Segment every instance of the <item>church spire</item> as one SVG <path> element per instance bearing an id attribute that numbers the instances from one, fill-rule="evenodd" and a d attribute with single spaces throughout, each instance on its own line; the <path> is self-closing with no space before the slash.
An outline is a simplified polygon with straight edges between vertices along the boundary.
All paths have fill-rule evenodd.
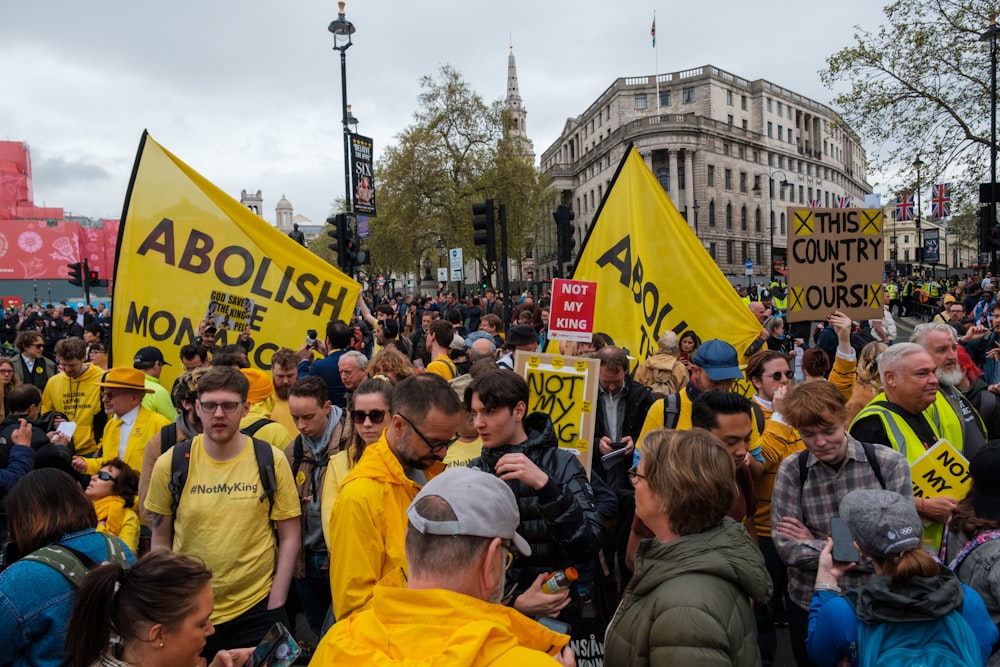
<path id="1" fill-rule="evenodd" d="M 519 89 L 515 58 L 513 52 L 512 37 L 509 46 L 507 86 L 507 95 L 505 101 L 505 107 L 507 118 L 507 130 L 511 136 L 516 137 L 522 142 L 524 154 L 534 160 L 533 146 L 527 135 L 526 126 L 526 111 L 523 107 Z"/>

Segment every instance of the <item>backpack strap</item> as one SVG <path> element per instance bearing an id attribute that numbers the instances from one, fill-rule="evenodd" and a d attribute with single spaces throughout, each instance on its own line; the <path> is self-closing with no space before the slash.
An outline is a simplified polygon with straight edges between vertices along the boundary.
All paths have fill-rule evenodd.
<path id="1" fill-rule="evenodd" d="M 178 431 L 176 422 L 173 422 L 163 427 L 160 432 L 161 442 L 161 454 L 171 449 L 175 445 L 177 444 L 177 433 Z"/>
<path id="2" fill-rule="evenodd" d="M 292 467 L 293 479 L 297 479 L 298 472 L 304 459 L 304 444 L 300 433 L 293 442 L 293 458 Z"/>
<path id="3" fill-rule="evenodd" d="M 275 491 L 277 487 L 273 451 L 270 443 L 251 436 L 259 475 L 262 485 L 262 493 L 259 499 L 262 503 L 266 498 L 269 502 L 268 516 L 273 511 Z"/>
<path id="4" fill-rule="evenodd" d="M 675 429 L 679 421 L 680 403 L 680 397 L 679 392 L 665 396 L 663 399 L 663 428 L 668 429 Z"/>
<path id="5" fill-rule="evenodd" d="M 269 424 L 274 423 L 273 421 L 267 418 L 261 418 L 241 430 L 246 435 L 253 437 L 260 429 Z"/>
<path id="6" fill-rule="evenodd" d="M 183 489 L 186 485 L 189 470 L 192 441 L 190 439 L 176 444 L 171 450 L 171 475 L 167 486 L 172 496 L 171 507 L 171 512 L 176 521 L 177 511 Z"/>
<path id="7" fill-rule="evenodd" d="M 763 434 L 766 424 L 765 416 L 762 409 L 755 401 L 751 401 L 758 434 Z"/>
<path id="8" fill-rule="evenodd" d="M 41 548 L 22 559 L 41 563 L 50 567 L 60 573 L 75 588 L 79 587 L 88 573 L 100 564 L 95 561 L 85 554 L 63 543 L 54 543 Z M 129 567 L 123 543 L 102 533 L 101 535 L 105 540 L 108 556 L 105 562 L 114 562 L 125 568 Z"/>

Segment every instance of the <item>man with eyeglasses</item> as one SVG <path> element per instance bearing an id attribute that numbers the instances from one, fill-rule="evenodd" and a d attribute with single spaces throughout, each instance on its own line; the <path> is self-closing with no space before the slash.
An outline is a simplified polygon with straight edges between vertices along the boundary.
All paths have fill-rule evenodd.
<path id="1" fill-rule="evenodd" d="M 361 458 L 342 483 L 333 509 L 330 530 L 330 555 L 334 566 L 329 570 L 334 617 L 341 621 L 370 605 L 374 586 L 388 574 L 407 570 L 404 543 L 407 508 L 424 484 L 444 469 L 443 460 L 449 447 L 457 438 L 456 432 L 463 415 L 461 403 L 449 384 L 439 376 L 425 373 L 404 379 L 395 387 L 392 397 L 392 414 L 380 439 L 366 448 Z"/>
<path id="2" fill-rule="evenodd" d="M 58 371 L 54 362 L 44 356 L 44 337 L 36 330 L 25 330 L 18 334 L 15 340 L 15 347 L 19 353 L 14 366 L 15 373 L 20 383 L 35 385 L 41 392 L 50 378 L 56 375 Z"/>
<path id="3" fill-rule="evenodd" d="M 351 432 L 345 423 L 344 411 L 330 402 L 324 380 L 316 375 L 298 379 L 287 391 L 287 403 L 290 416 L 299 434 L 294 441 L 285 448 L 285 455 L 291 465 L 302 507 L 302 551 L 296 563 L 293 581 L 309 626 L 317 636 L 322 636 L 322 626 L 331 603 L 329 571 L 331 560 L 324 537 L 321 509 L 322 494 L 330 458 L 342 449 L 346 438 Z M 291 365 L 291 372 L 295 373 L 295 366 Z"/>
<path id="4" fill-rule="evenodd" d="M 310 664 L 320 667 L 348 665 L 397 664 L 404 657 L 448 655 L 450 664 L 465 665 L 507 664 L 528 667 L 535 665 L 576 664 L 567 636 L 552 631 L 514 610 L 497 605 L 504 592 L 505 572 L 515 551 L 524 558 L 532 555 L 529 545 L 517 532 L 519 515 L 516 497 L 497 477 L 469 468 L 453 468 L 434 478 L 418 493 L 406 511 L 405 558 L 410 568 L 406 579 L 396 570 L 393 580 L 380 582 L 374 589 L 374 605 L 354 616 L 350 623 L 337 623 L 321 642 Z"/>
<path id="5" fill-rule="evenodd" d="M 524 378 L 508 370 L 490 369 L 476 376 L 465 391 L 464 401 L 483 442 L 482 456 L 469 465 L 496 475 L 512 489 L 520 509 L 520 532 L 532 547 L 532 558 L 517 558 L 507 577 L 507 588 L 504 601 L 528 616 L 565 616 L 575 619 L 581 618 L 581 601 L 590 597 L 580 586 L 594 583 L 591 577 L 584 577 L 570 588 L 554 595 L 541 590 L 541 582 L 551 572 L 573 566 L 588 573 L 600 550 L 603 538 L 603 525 L 586 472 L 573 453 L 560 449 L 551 418 L 543 412 L 528 413 L 529 389 Z"/>
<path id="6" fill-rule="evenodd" d="M 300 544 L 300 504 L 291 470 L 281 450 L 272 447 L 274 482 L 273 505 L 262 492 L 265 486 L 253 441 L 239 430 L 240 419 L 248 413 L 250 382 L 238 369 L 217 366 L 199 376 L 197 406 L 204 431 L 191 439 L 187 478 L 175 504 L 171 485 L 174 447 L 159 457 L 154 466 L 145 505 L 151 516 L 153 549 L 167 549 L 200 558 L 212 572 L 215 607 L 210 619 L 216 630 L 203 649 L 203 656 L 227 648 L 256 645 L 275 622 L 289 624 L 284 608 Z"/>

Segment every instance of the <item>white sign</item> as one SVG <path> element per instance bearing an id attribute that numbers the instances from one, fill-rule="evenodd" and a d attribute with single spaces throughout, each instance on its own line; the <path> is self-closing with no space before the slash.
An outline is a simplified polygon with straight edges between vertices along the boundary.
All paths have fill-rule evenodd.
<path id="1" fill-rule="evenodd" d="M 448 278 L 448 269 L 444 267 L 439 267 L 437 270 L 437 280 L 440 282 L 447 282 Z"/>
<path id="2" fill-rule="evenodd" d="M 455 275 L 456 271 L 460 272 L 464 265 L 462 248 L 452 248 L 449 252 L 450 267 L 452 275 Z M 452 279 L 455 280 L 454 276 Z"/>
<path id="3" fill-rule="evenodd" d="M 464 282 L 464 268 L 460 267 L 456 269 L 452 267 L 451 274 L 451 281 L 458 282 Z"/>

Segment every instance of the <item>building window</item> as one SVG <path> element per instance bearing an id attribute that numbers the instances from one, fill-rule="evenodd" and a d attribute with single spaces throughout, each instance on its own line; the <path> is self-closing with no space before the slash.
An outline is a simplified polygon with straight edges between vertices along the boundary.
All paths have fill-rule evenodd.
<path id="1" fill-rule="evenodd" d="M 763 265 L 763 243 L 758 242 L 756 245 L 756 261 L 758 265 Z"/>
<path id="2" fill-rule="evenodd" d="M 799 197 L 798 200 L 800 204 L 805 202 L 804 201 L 804 187 L 800 185 L 798 188 L 798 193 Z"/>
<path id="3" fill-rule="evenodd" d="M 733 114 L 728 114 L 727 117 L 727 123 L 730 125 L 734 125 L 734 118 Z"/>
<path id="4" fill-rule="evenodd" d="M 714 165 L 707 165 L 707 187 L 715 187 L 715 169 Z"/>
<path id="5" fill-rule="evenodd" d="M 727 263 L 731 265 L 734 263 L 734 241 L 730 240 L 726 242 L 727 259 Z"/>
<path id="6" fill-rule="evenodd" d="M 733 93 L 731 90 L 727 90 L 726 93 L 726 97 L 727 105 L 732 107 L 734 103 L 733 98 Z"/>
<path id="7" fill-rule="evenodd" d="M 728 142 L 724 142 L 723 145 L 723 154 L 725 155 L 729 155 L 730 153 L 730 145 Z"/>
<path id="8" fill-rule="evenodd" d="M 778 103 L 777 101 L 777 113 L 780 117 L 781 116 L 783 112 L 783 103 L 779 101 Z"/>
<path id="9" fill-rule="evenodd" d="M 681 190 L 685 190 L 686 174 L 685 166 L 684 161 L 680 160 L 679 159 L 677 167 L 678 171 L 677 177 L 678 189 Z"/>
<path id="10" fill-rule="evenodd" d="M 724 170 L 724 186 L 726 190 L 732 190 L 732 170 L 728 168 Z"/>
<path id="11" fill-rule="evenodd" d="M 669 168 L 662 167 L 657 170 L 656 175 L 657 179 L 664 191 L 669 193 L 670 185 L 670 177 Z"/>
<path id="12" fill-rule="evenodd" d="M 769 98 L 766 99 L 766 104 L 767 110 L 768 112 L 772 112 L 772 100 Z"/>
<path id="13" fill-rule="evenodd" d="M 745 193 L 747 192 L 747 172 L 740 172 L 740 192 Z"/>
<path id="14" fill-rule="evenodd" d="M 717 262 L 717 244 L 714 242 L 710 242 L 709 246 L 709 250 L 711 258 Z"/>
<path id="15" fill-rule="evenodd" d="M 663 90 L 659 92 L 660 106 L 670 106 L 671 102 L 671 90 Z"/>
<path id="16" fill-rule="evenodd" d="M 773 137 L 773 124 L 770 120 L 767 123 L 767 136 L 769 137 Z"/>
<path id="17" fill-rule="evenodd" d="M 783 138 L 784 134 L 784 130 L 782 125 L 778 125 L 777 128 L 777 137 L 779 141 L 784 139 Z"/>
<path id="18" fill-rule="evenodd" d="M 908 248 L 904 250 L 904 262 L 909 262 L 910 258 L 910 252 Z"/>
<path id="19" fill-rule="evenodd" d="M 909 242 L 909 237 L 908 235 L 904 235 L 904 244 L 908 244 Z"/>
<path id="20" fill-rule="evenodd" d="M 745 111 L 749 110 L 748 109 L 748 103 L 747 96 L 742 94 L 741 99 L 741 109 Z"/>
<path id="21" fill-rule="evenodd" d="M 786 235 L 786 215 L 783 211 L 780 215 L 780 235 Z"/>
<path id="22" fill-rule="evenodd" d="M 686 104 L 695 102 L 695 87 L 686 87 L 682 89 L 682 102 Z"/>
<path id="23" fill-rule="evenodd" d="M 743 241 L 741 244 L 741 248 L 742 262 L 746 262 L 747 259 L 749 259 L 749 242 Z"/>
<path id="24" fill-rule="evenodd" d="M 727 203 L 726 210 L 726 230 L 733 230 L 733 212 L 731 203 Z"/>
<path id="25" fill-rule="evenodd" d="M 745 149 L 743 146 L 739 146 L 738 149 L 738 157 L 741 159 L 745 159 Z"/>
<path id="26" fill-rule="evenodd" d="M 770 152 L 768 152 L 768 156 L 767 161 L 768 166 L 774 166 L 774 154 Z"/>
<path id="27" fill-rule="evenodd" d="M 745 205 L 741 207 L 741 231 L 747 231 L 748 227 L 747 226 L 747 210 Z"/>
<path id="28" fill-rule="evenodd" d="M 709 227 L 714 228 L 716 225 L 716 209 L 714 200 L 711 200 L 709 206 Z"/>
<path id="29" fill-rule="evenodd" d="M 645 93 L 637 93 L 634 97 L 634 110 L 643 110 L 647 109 L 647 97 Z"/>
<path id="30" fill-rule="evenodd" d="M 755 231 L 758 233 L 762 232 L 762 216 L 760 207 L 757 207 L 755 213 Z"/>
<path id="31" fill-rule="evenodd" d="M 779 200 L 784 202 L 785 198 L 785 189 L 784 187 L 780 187 L 778 188 L 779 192 Z"/>

